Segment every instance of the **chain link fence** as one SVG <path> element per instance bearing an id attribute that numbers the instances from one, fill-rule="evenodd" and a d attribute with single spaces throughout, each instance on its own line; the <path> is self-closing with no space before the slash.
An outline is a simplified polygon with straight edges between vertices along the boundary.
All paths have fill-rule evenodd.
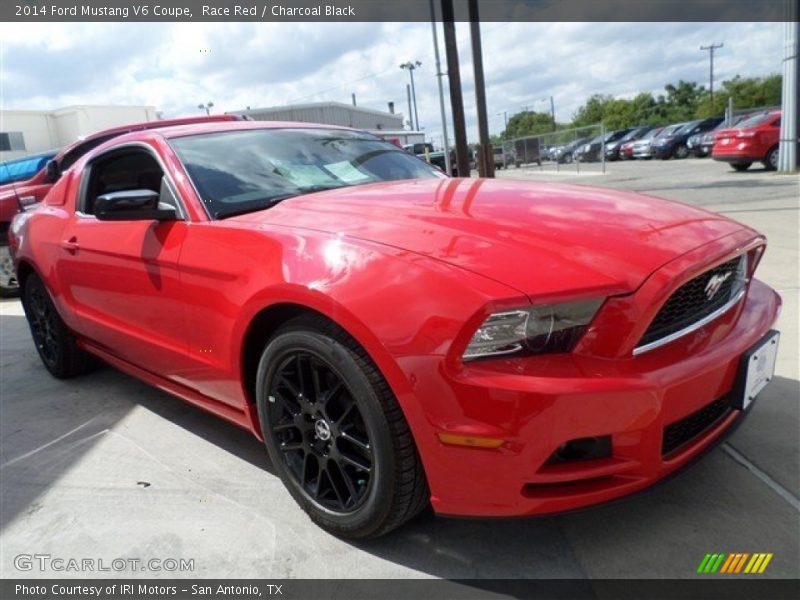
<path id="1" fill-rule="evenodd" d="M 554 132 L 511 139 L 502 143 L 504 167 L 509 168 L 536 168 L 540 170 L 566 170 L 577 172 L 586 169 L 605 172 L 604 138 L 606 133 L 603 123 L 576 128 L 558 130 Z"/>

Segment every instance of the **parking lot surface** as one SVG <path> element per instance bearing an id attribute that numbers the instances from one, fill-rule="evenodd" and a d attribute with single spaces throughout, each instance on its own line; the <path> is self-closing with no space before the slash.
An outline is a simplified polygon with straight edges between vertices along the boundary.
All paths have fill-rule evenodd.
<path id="1" fill-rule="evenodd" d="M 747 421 L 721 446 L 713 450 L 694 467 L 643 496 L 573 514 L 520 520 L 453 520 L 424 515 L 380 540 L 355 544 L 334 538 L 311 524 L 273 473 L 262 445 L 249 434 L 107 366 L 86 377 L 65 381 L 54 380 L 39 363 L 18 300 L 0 301 L 0 571 L 3 577 L 114 576 L 403 578 L 412 577 L 473 578 L 537 578 L 692 577 L 706 552 L 769 552 L 775 555 L 763 577 L 800 577 L 800 429 L 798 355 L 798 178 L 761 171 L 734 173 L 726 165 L 692 158 L 684 161 L 610 163 L 604 175 L 596 167 L 579 173 L 533 168 L 502 170 L 499 177 L 557 181 L 635 190 L 708 208 L 752 226 L 769 236 L 769 248 L 757 275 L 782 293 L 784 306 L 779 325 L 782 335 L 776 378 L 758 399 Z M 194 570 L 182 572 L 21 572 L 13 565 L 18 554 L 49 554 L 54 557 L 103 559 L 107 564 L 116 558 L 194 559 Z"/>

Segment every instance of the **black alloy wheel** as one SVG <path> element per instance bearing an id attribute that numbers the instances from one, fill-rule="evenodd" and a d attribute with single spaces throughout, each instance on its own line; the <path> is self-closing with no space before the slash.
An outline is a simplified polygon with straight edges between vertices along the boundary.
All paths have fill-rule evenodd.
<path id="1" fill-rule="evenodd" d="M 341 377 L 319 357 L 303 350 L 288 355 L 276 370 L 269 393 L 269 417 L 270 427 L 286 464 L 297 483 L 313 502 L 331 511 L 342 513 L 353 511 L 363 503 L 370 484 L 373 464 L 372 444 L 362 416 L 351 391 Z"/>
<path id="2" fill-rule="evenodd" d="M 273 334 L 262 353 L 256 378 L 256 399 L 261 430 L 272 464 L 288 491 L 314 522 L 333 534 L 350 539 L 362 539 L 378 537 L 411 519 L 429 505 L 430 495 L 421 461 L 408 424 L 391 389 L 364 349 L 337 325 L 319 315 L 310 314 L 288 321 Z"/>
<path id="3" fill-rule="evenodd" d="M 35 274 L 31 274 L 25 279 L 22 297 L 22 303 L 30 328 L 35 347 L 44 365 L 51 374 L 58 378 L 67 378 L 90 372 L 96 365 L 96 359 L 78 346 L 75 337 L 63 321 L 57 310 L 43 281 Z"/>
<path id="4" fill-rule="evenodd" d="M 56 332 L 58 328 L 58 316 L 43 286 L 31 284 L 28 288 L 26 296 L 26 305 L 31 332 L 35 346 L 42 360 L 49 369 L 56 364 L 58 356 L 58 342 L 56 338 Z"/>
<path id="5" fill-rule="evenodd" d="M 676 145 L 673 151 L 673 157 L 679 159 L 684 159 L 688 157 L 689 153 L 688 147 L 684 144 L 680 143 Z"/>

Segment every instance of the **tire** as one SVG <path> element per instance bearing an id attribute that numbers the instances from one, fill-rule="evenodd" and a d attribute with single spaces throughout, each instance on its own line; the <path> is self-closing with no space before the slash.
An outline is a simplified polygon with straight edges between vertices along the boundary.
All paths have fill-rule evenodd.
<path id="1" fill-rule="evenodd" d="M 684 159 L 688 157 L 689 153 L 688 147 L 684 144 L 677 144 L 673 150 L 672 157 L 676 159 Z"/>
<path id="2" fill-rule="evenodd" d="M 259 363 L 256 386 L 257 407 L 263 435 L 272 464 L 291 495 L 316 524 L 336 536 L 351 539 L 366 539 L 380 536 L 403 524 L 428 506 L 430 495 L 422 466 L 411 432 L 393 393 L 364 350 L 339 328 L 320 316 L 296 318 L 279 329 L 266 345 Z"/>
<path id="3" fill-rule="evenodd" d="M 751 165 L 753 163 L 747 162 L 745 163 L 737 163 L 731 164 L 732 168 L 736 171 L 739 172 L 743 172 L 747 170 Z"/>
<path id="4" fill-rule="evenodd" d="M 64 379 L 84 374 L 92 370 L 97 364 L 94 357 L 78 347 L 75 337 L 60 317 L 45 285 L 35 273 L 26 278 L 22 298 L 22 302 L 36 349 L 45 367 L 55 378 Z"/>
<path id="5" fill-rule="evenodd" d="M 562 159 L 564 164 L 571 164 L 573 161 L 573 155 L 572 153 L 568 153 L 564 155 Z"/>
<path id="6" fill-rule="evenodd" d="M 0 298 L 6 298 L 16 296 L 19 292 L 19 288 L 17 284 L 16 275 L 14 271 L 13 262 L 8 245 L 4 244 L 0 244 Z"/>
<path id="7" fill-rule="evenodd" d="M 779 146 L 775 145 L 767 151 L 763 164 L 766 170 L 771 171 L 776 170 L 778 166 L 779 150 Z"/>

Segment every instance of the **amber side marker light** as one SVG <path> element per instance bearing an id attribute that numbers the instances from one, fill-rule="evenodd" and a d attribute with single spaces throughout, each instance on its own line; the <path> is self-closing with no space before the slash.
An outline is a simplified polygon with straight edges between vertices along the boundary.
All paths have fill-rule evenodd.
<path id="1" fill-rule="evenodd" d="M 499 448 L 506 441 L 502 439 L 482 437 L 468 436 L 441 432 L 437 434 L 443 444 L 482 448 Z"/>

